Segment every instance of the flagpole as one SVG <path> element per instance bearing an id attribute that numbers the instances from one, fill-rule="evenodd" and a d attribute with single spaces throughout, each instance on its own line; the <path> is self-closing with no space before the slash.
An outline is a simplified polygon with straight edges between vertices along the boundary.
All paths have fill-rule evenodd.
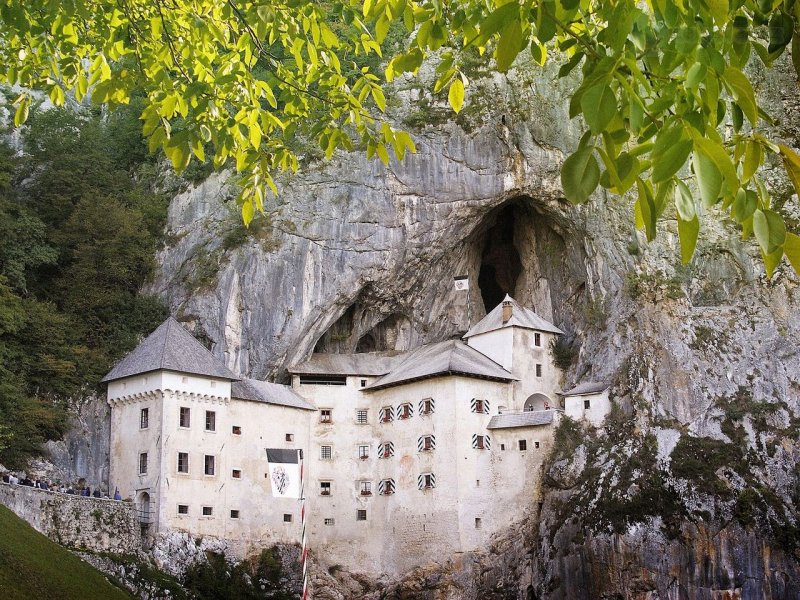
<path id="1" fill-rule="evenodd" d="M 308 586 L 307 544 L 306 527 L 306 503 L 304 484 L 305 484 L 304 469 L 304 458 L 302 449 L 298 449 L 298 454 L 300 469 L 300 489 L 301 543 L 301 550 L 300 557 L 303 583 L 302 600 L 310 600 L 311 597 Z"/>

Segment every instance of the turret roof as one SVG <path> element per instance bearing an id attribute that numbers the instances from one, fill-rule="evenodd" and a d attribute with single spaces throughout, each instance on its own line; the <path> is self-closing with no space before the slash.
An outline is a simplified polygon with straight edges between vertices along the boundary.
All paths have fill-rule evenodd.
<path id="1" fill-rule="evenodd" d="M 458 340 L 450 340 L 443 342 L 425 345 L 404 355 L 401 360 L 395 363 L 390 372 L 364 389 L 375 390 L 441 375 L 461 375 L 507 382 L 518 379 L 497 363 L 478 351 Z"/>
<path id="2" fill-rule="evenodd" d="M 483 333 L 513 326 L 558 334 L 564 334 L 561 330 L 531 310 L 523 306 L 506 294 L 503 302 L 511 302 L 512 315 L 508 322 L 503 323 L 503 303 L 499 304 L 465 334 L 464 339 Z"/>
<path id="3" fill-rule="evenodd" d="M 158 370 L 163 370 L 235 380 L 240 379 L 196 339 L 173 317 L 169 317 L 132 351 L 123 358 L 101 381 L 106 382 Z"/>

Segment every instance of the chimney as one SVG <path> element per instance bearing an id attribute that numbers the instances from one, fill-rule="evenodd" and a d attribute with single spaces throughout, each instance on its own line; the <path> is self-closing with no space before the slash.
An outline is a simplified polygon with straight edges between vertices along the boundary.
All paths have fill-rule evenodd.
<path id="1" fill-rule="evenodd" d="M 502 322 L 504 325 L 511 319 L 512 315 L 512 305 L 510 301 L 503 301 L 502 306 Z"/>

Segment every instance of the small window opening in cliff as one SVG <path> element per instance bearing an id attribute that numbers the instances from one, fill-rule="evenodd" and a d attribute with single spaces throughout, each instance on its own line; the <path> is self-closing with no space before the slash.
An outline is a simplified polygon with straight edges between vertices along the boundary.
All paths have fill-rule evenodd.
<path id="1" fill-rule="evenodd" d="M 517 280 L 522 271 L 522 262 L 518 251 L 514 243 L 514 232 L 517 207 L 510 204 L 499 213 L 493 226 L 489 228 L 485 235 L 485 240 L 482 252 L 478 281 L 485 309 L 487 313 L 501 303 L 506 294 L 514 294 Z"/>

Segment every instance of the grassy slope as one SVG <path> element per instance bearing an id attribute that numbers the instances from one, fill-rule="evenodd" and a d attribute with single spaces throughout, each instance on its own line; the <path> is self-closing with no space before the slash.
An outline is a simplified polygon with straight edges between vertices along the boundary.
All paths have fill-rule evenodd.
<path id="1" fill-rule="evenodd" d="M 28 600 L 34 598 L 53 600 L 131 600 L 131 595 L 108 582 L 104 575 L 68 551 L 36 531 L 5 507 L 0 504 L 0 597 L 4 600 Z"/>

